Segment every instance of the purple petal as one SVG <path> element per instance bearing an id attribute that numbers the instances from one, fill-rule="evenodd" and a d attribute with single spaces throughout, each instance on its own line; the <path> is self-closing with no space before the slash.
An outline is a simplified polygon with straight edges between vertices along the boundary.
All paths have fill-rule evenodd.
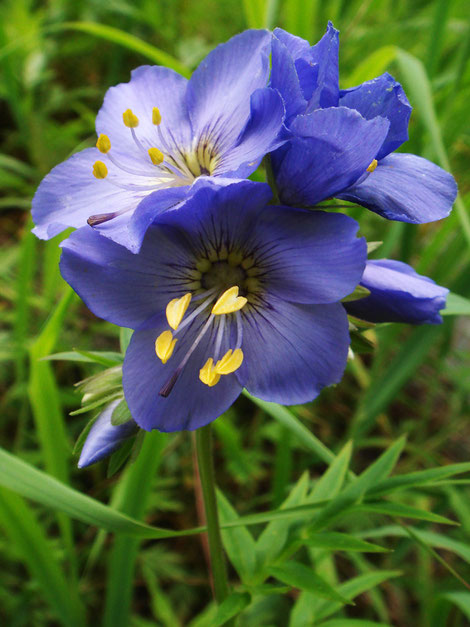
<path id="1" fill-rule="evenodd" d="M 199 371 L 209 357 L 215 357 L 211 352 L 214 344 L 214 333 L 208 333 L 198 346 L 187 363 L 169 395 L 165 398 L 158 393 L 171 377 L 189 349 L 202 325 L 199 321 L 192 324 L 178 341 L 173 354 L 166 364 L 162 364 L 155 353 L 155 340 L 162 331 L 168 328 L 165 322 L 155 329 L 136 331 L 133 335 L 125 357 L 123 368 L 123 382 L 125 397 L 132 415 L 139 426 L 146 430 L 157 429 L 164 432 L 196 429 L 214 420 L 227 410 L 239 395 L 242 387 L 234 374 L 221 377 L 220 381 L 213 387 L 209 387 L 199 380 Z M 222 351 L 228 350 L 228 344 L 224 341 Z"/>
<path id="2" fill-rule="evenodd" d="M 405 263 L 386 259 L 368 261 L 360 284 L 370 290 L 371 294 L 365 298 L 355 301 L 345 303 L 346 310 L 352 315 L 373 322 L 400 322 L 418 324 L 428 323 L 437 325 L 443 321 L 438 312 L 445 307 L 448 290 L 438 285 L 428 277 L 420 275 Z"/>
<path id="3" fill-rule="evenodd" d="M 152 122 L 152 107 L 159 107 L 162 120 L 159 128 L 166 142 L 171 146 L 175 143 L 179 146 L 191 147 L 192 131 L 185 100 L 188 81 L 172 70 L 158 66 L 142 66 L 132 71 L 130 82 L 111 87 L 106 93 L 103 104 L 97 116 L 96 125 L 97 134 L 106 134 L 111 140 L 112 150 L 116 149 L 125 154 L 136 155 L 140 152 L 132 137 L 130 129 L 123 125 L 122 113 L 129 108 L 139 119 L 139 126 L 134 130 L 145 148 L 162 146 L 157 128 Z"/>
<path id="4" fill-rule="evenodd" d="M 389 74 L 385 73 L 375 79 L 365 82 L 358 86 L 342 91 L 340 95 L 340 105 L 357 110 L 364 118 L 369 119 L 379 116 L 389 119 L 390 125 L 387 137 L 376 158 L 380 160 L 403 144 L 408 138 L 408 124 L 412 109 L 400 84 Z"/>
<path id="5" fill-rule="evenodd" d="M 195 135 L 218 140 L 219 148 L 233 145 L 244 128 L 250 116 L 250 99 L 253 92 L 267 85 L 269 74 L 270 32 L 262 30 L 248 30 L 233 37 L 226 43 L 219 45 L 203 60 L 190 79 L 187 94 L 187 103 Z"/>
<path id="6" fill-rule="evenodd" d="M 120 403 L 122 399 L 117 399 L 108 405 L 101 413 L 93 425 L 87 437 L 83 446 L 78 464 L 79 468 L 87 467 L 108 456 L 120 447 L 124 442 L 137 432 L 138 428 L 136 423 L 132 420 L 117 426 L 112 425 L 111 421 L 112 415 L 115 409 Z"/>
<path id="7" fill-rule="evenodd" d="M 308 305 L 294 304 L 272 297 L 266 307 L 244 315 L 243 340 L 244 361 L 239 371 L 239 376 L 250 393 L 265 400 L 285 404 L 296 404 L 311 401 L 317 396 L 323 387 L 339 382 L 345 368 L 349 344 L 348 322 L 344 308 L 340 304 L 318 305 Z"/>
<path id="8" fill-rule="evenodd" d="M 360 280 L 364 270 L 367 254 L 365 239 L 357 239 L 356 235 L 359 225 L 348 216 L 318 211 L 307 211 L 293 208 L 268 206 L 261 214 L 255 226 L 259 232 L 260 245 L 264 245 L 267 252 L 260 255 L 260 260 L 265 259 L 269 267 L 268 292 L 292 302 L 321 304 L 337 302 L 353 291 Z"/>
<path id="9" fill-rule="evenodd" d="M 302 93 L 300 85 L 299 79 L 293 58 L 287 47 L 275 36 L 273 36 L 272 47 L 272 68 L 270 80 L 271 87 L 278 90 L 284 100 L 286 111 L 286 122 L 290 122 L 292 118 L 301 113 L 305 112 L 307 102 Z"/>
<path id="10" fill-rule="evenodd" d="M 356 111 L 343 107 L 318 110 L 306 116 L 298 116 L 291 125 L 291 130 L 298 136 L 273 154 L 272 163 L 281 200 L 288 205 L 314 205 L 320 201 L 339 194 L 363 176 L 379 150 L 388 132 L 389 122 L 383 118 L 378 117 L 372 120 L 366 120 Z"/>
<path id="11" fill-rule="evenodd" d="M 453 176 L 426 159 L 411 154 L 399 153 L 390 155 L 380 161 L 374 172 L 358 185 L 353 186 L 335 196 L 361 205 L 388 219 L 412 223 L 423 223 L 439 220 L 449 215 L 457 194 L 457 186 Z"/>

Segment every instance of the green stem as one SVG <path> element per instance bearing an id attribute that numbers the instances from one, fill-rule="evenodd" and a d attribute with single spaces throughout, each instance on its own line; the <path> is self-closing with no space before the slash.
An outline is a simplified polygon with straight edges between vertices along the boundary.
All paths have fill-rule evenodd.
<path id="1" fill-rule="evenodd" d="M 196 430 L 196 450 L 204 504 L 206 519 L 210 558 L 213 582 L 213 587 L 215 600 L 219 605 L 228 595 L 229 591 L 225 560 L 222 544 L 216 499 L 214 466 L 213 461 L 211 424 Z"/>

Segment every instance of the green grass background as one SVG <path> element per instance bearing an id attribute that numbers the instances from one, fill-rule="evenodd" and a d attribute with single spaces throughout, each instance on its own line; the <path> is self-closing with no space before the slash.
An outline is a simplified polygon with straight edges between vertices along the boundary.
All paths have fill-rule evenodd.
<path id="1" fill-rule="evenodd" d="M 58 271 L 58 239 L 44 244 L 31 235 L 29 212 L 32 195 L 43 175 L 73 152 L 94 143 L 94 120 L 107 87 L 128 79 L 131 69 L 146 62 L 169 65 L 187 76 L 211 48 L 247 27 L 283 27 L 314 42 L 323 34 L 329 18 L 340 31 L 341 86 L 348 87 L 388 71 L 401 81 L 414 108 L 406 151 L 419 153 L 453 172 L 461 192 L 451 217 L 444 222 L 418 226 L 387 222 L 361 208 L 351 210 L 369 240 L 384 242 L 374 256 L 402 259 L 462 296 L 470 298 L 470 222 L 468 213 L 470 182 L 470 13 L 468 0 L 107 0 L 65 1 L 3 0 L 0 6 L 0 376 L 1 406 L 0 445 L 6 450 L 0 462 L 0 544 L 0 619 L 3 625 L 202 626 L 224 624 L 211 601 L 203 541 L 196 535 L 165 539 L 141 529 L 125 535 L 127 521 L 98 508 L 97 501 L 158 527 L 181 530 L 200 525 L 190 434 L 147 435 L 138 462 L 108 478 L 106 462 L 78 472 L 72 446 L 90 416 L 68 416 L 81 402 L 73 383 L 99 371 L 100 366 L 90 362 L 40 361 L 43 356 L 72 349 L 118 351 L 119 331 L 94 317 L 63 282 Z M 316 402 L 284 413 L 244 397 L 215 425 L 218 484 L 240 516 L 277 508 L 290 493 L 290 505 L 302 504 L 302 472 L 309 470 L 308 487 L 325 491 L 319 478 L 347 441 L 353 440 L 351 469 L 360 473 L 404 433 L 409 437 L 394 473 L 403 474 L 470 460 L 470 321 L 466 316 L 447 317 L 442 327 L 387 326 L 368 332 L 376 350 L 351 362 L 340 386 L 324 391 Z M 340 609 L 333 623 L 306 583 L 301 594 L 290 589 L 263 589 L 259 563 L 250 566 L 253 538 L 260 538 L 261 525 L 225 533 L 232 583 L 244 582 L 230 603 L 244 611 L 238 616 L 239 625 L 330 625 L 464 626 L 470 622 L 470 593 L 459 578 L 470 582 L 470 515 L 468 479 L 437 480 L 403 494 L 402 503 L 459 521 L 459 526 L 445 528 L 434 520 L 414 521 L 410 536 L 397 521 L 369 511 L 355 512 L 338 529 L 378 540 L 394 552 L 366 554 L 304 548 L 299 561 L 308 562 L 337 590 L 360 577 L 370 577 L 356 586 L 356 606 Z M 265 545 L 280 543 L 279 534 L 293 534 L 293 527 L 273 520 Z M 225 522 L 236 516 L 227 501 L 221 504 Z M 93 502 L 79 500 L 80 493 L 93 497 Z"/>

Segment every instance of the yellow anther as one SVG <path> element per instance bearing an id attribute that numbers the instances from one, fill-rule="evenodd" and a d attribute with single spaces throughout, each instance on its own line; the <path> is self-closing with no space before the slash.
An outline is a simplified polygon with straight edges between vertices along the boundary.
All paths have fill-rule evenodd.
<path id="1" fill-rule="evenodd" d="M 163 153 L 157 148 L 153 147 L 149 149 L 148 148 L 148 153 L 153 164 L 157 165 L 161 164 L 164 160 L 164 156 Z"/>
<path id="2" fill-rule="evenodd" d="M 162 118 L 160 111 L 158 107 L 153 107 L 152 112 L 152 123 L 157 126 L 161 124 Z"/>
<path id="3" fill-rule="evenodd" d="M 192 297 L 191 293 L 186 293 L 185 295 L 179 298 L 171 300 L 168 304 L 166 308 L 166 315 L 169 326 L 173 329 L 176 330 L 181 322 L 185 314 L 190 302 Z"/>
<path id="4" fill-rule="evenodd" d="M 242 350 L 239 348 L 232 351 L 232 349 L 229 349 L 222 359 L 217 362 L 215 367 L 215 371 L 220 375 L 227 375 L 232 373 L 236 371 L 241 365 L 243 361 L 244 356 Z"/>
<path id="5" fill-rule="evenodd" d="M 93 175 L 98 179 L 105 179 L 108 174 L 108 170 L 106 164 L 101 161 L 96 161 L 93 166 Z"/>
<path id="6" fill-rule="evenodd" d="M 219 315 L 233 313 L 241 309 L 247 303 L 247 299 L 244 297 L 238 296 L 239 290 L 239 286 L 233 286 L 223 293 L 216 302 L 212 309 L 211 313 L 215 315 Z"/>
<path id="7" fill-rule="evenodd" d="M 139 124 L 139 120 L 137 116 L 133 113 L 131 109 L 127 109 L 123 114 L 123 121 L 126 127 L 130 128 L 134 128 L 138 126 Z"/>
<path id="8" fill-rule="evenodd" d="M 376 168 L 378 164 L 378 162 L 375 158 L 368 167 L 367 170 L 367 172 L 372 173 Z"/>
<path id="9" fill-rule="evenodd" d="M 96 143 L 96 146 L 101 153 L 105 154 L 110 151 L 111 147 L 111 143 L 109 138 L 108 136 L 104 134 L 100 134 Z"/>
<path id="10" fill-rule="evenodd" d="M 174 350 L 177 339 L 172 337 L 174 336 L 170 330 L 168 330 L 161 333 L 156 340 L 155 345 L 155 350 L 157 355 L 161 360 L 165 364 L 171 356 Z"/>
<path id="11" fill-rule="evenodd" d="M 200 370 L 199 375 L 200 380 L 205 384 L 211 387 L 217 384 L 220 379 L 221 374 L 217 373 L 213 364 L 213 358 L 209 358 L 204 365 Z"/>

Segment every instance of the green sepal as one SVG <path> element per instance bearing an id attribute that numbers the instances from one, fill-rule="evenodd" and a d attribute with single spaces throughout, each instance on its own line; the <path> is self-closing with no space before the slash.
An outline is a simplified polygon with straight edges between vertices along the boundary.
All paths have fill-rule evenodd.
<path id="1" fill-rule="evenodd" d="M 128 407 L 125 399 L 124 398 L 115 408 L 112 414 L 111 419 L 111 424 L 114 426 L 118 426 L 126 423 L 131 420 L 132 420 L 132 416 Z"/>
<path id="2" fill-rule="evenodd" d="M 341 300 L 341 302 L 349 302 L 361 299 L 366 297 L 370 294 L 370 290 L 369 290 L 361 285 L 357 285 L 354 291 L 350 294 Z"/>

